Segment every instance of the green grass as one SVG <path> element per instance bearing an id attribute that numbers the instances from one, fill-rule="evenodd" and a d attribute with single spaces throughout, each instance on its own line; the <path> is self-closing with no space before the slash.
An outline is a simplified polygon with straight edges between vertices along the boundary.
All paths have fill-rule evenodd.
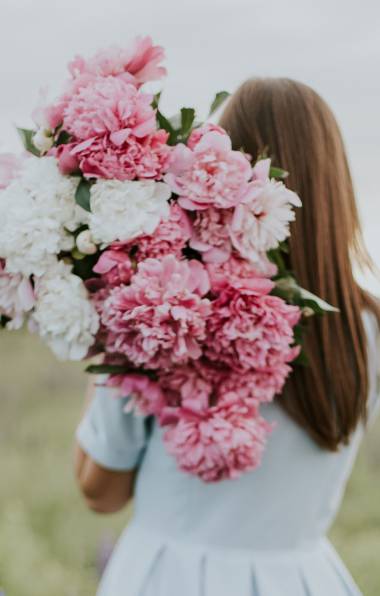
<path id="1" fill-rule="evenodd" d="M 0 586 L 8 596 L 94 596 L 97 582 L 96 559 L 99 542 L 105 537 L 116 536 L 128 519 L 128 511 L 109 517 L 96 516 L 86 509 L 77 491 L 72 472 L 72 446 L 74 430 L 81 416 L 86 378 L 82 371 L 83 365 L 59 363 L 37 339 L 23 334 L 1 333 L 0 338 L 0 512 Z M 366 596 L 379 596 L 380 589 L 380 419 L 365 440 L 348 487 L 340 515 L 331 533 L 331 538 Z"/>

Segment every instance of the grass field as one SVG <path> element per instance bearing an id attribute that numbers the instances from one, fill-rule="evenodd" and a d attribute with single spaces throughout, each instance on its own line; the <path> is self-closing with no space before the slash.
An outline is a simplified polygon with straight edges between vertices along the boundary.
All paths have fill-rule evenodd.
<path id="1" fill-rule="evenodd" d="M 96 566 L 100 543 L 106 543 L 117 535 L 128 519 L 128 511 L 109 517 L 97 516 L 86 510 L 77 492 L 72 473 L 72 436 L 81 414 L 86 379 L 82 372 L 83 365 L 59 364 L 37 339 L 19 334 L 2 334 L 0 338 L 0 550 L 0 587 L 7 596 L 94 596 L 98 577 Z M 380 596 L 380 419 L 363 444 L 339 517 L 331 533 L 331 538 L 366 596 Z"/>

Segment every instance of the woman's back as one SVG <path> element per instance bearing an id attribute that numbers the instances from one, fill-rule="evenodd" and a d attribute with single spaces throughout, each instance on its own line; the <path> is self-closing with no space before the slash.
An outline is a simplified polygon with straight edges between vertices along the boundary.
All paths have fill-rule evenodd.
<path id="1" fill-rule="evenodd" d="M 371 263 L 362 241 L 361 229 L 349 167 L 340 130 L 330 108 L 316 92 L 302 83 L 281 78 L 247 80 L 231 98 L 219 123 L 230 136 L 234 151 L 242 149 L 256 160 L 266 155 L 290 173 L 286 183 L 302 199 L 302 207 L 292 223 L 289 240 L 275 258 L 278 271 L 285 280 L 294 275 L 297 283 L 339 310 L 322 317 L 309 317 L 307 308 L 296 332 L 309 366 L 294 366 L 284 387 L 276 387 L 277 401 L 259 406 L 263 417 L 277 425 L 271 434 L 260 467 L 237 479 L 208 484 L 177 469 L 175 460 L 166 453 L 160 428 L 123 411 L 126 400 L 112 401 L 101 388 L 78 434 L 79 442 L 92 459 L 109 469 L 138 470 L 134 521 L 122 537 L 101 584 L 99 596 L 307 596 L 344 596 L 361 594 L 325 536 L 337 512 L 362 436 L 367 408 L 372 416 L 377 408 L 377 370 L 380 359 L 378 344 L 380 304 L 359 286 L 354 275 L 354 265 L 365 269 Z M 195 466 L 200 457 L 208 470 L 214 451 L 202 451 L 187 426 L 181 427 L 178 440 L 186 459 L 186 470 Z M 222 431 L 217 436 L 223 456 L 234 441 L 246 447 L 244 429 L 238 425 L 226 440 Z M 255 205 L 254 227 L 247 226 L 247 242 L 261 235 L 255 226 L 258 219 L 265 228 L 269 216 L 266 206 Z M 236 308 L 243 324 L 252 311 Z M 234 332 L 225 339 L 226 349 L 236 345 Z M 226 314 L 228 324 L 235 329 L 234 309 Z M 207 437 L 221 427 L 206 425 L 203 429 Z M 221 367 L 224 363 L 217 353 L 215 359 Z"/>
<path id="2" fill-rule="evenodd" d="M 276 402 L 263 406 L 263 415 L 277 425 L 270 438 L 260 468 L 233 481 L 207 484 L 178 470 L 175 462 L 165 451 L 159 427 L 154 426 L 149 434 L 144 419 L 133 419 L 122 411 L 123 402 L 110 399 L 106 390 L 100 390 L 90 411 L 79 429 L 78 437 L 84 448 L 100 463 L 109 467 L 118 467 L 124 456 L 141 462 L 136 491 L 134 520 L 122 537 L 104 578 L 100 594 L 110 596 L 176 596 L 180 593 L 191 596 L 281 596 L 314 595 L 335 596 L 359 593 L 348 573 L 325 537 L 338 509 L 364 430 L 363 423 L 359 424 L 348 445 L 335 452 L 320 448 L 301 427 L 294 423 Z M 378 404 L 377 390 L 378 364 L 380 360 L 378 327 L 375 316 L 366 311 L 363 318 L 368 340 L 370 393 L 369 398 L 370 417 L 374 417 Z"/>

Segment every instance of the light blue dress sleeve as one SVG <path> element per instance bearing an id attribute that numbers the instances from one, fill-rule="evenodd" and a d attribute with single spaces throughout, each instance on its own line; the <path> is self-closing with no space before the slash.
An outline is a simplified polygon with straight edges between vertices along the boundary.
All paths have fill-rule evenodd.
<path id="1" fill-rule="evenodd" d="M 76 431 L 76 438 L 83 450 L 97 463 L 107 469 L 125 471 L 138 467 L 143 456 L 148 439 L 148 421 L 146 417 L 124 412 L 128 398 L 115 397 L 113 390 L 100 384 L 104 381 L 98 379 L 93 399 Z"/>

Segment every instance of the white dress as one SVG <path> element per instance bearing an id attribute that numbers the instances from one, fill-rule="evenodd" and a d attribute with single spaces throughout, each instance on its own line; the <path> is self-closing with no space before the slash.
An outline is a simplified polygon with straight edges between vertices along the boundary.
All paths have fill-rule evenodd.
<path id="1" fill-rule="evenodd" d="M 334 453 L 319 448 L 300 427 L 295 424 L 275 402 L 263 406 L 263 414 L 269 420 L 277 422 L 277 427 L 270 437 L 261 467 L 236 479 L 209 485 L 177 469 L 175 460 L 165 452 L 161 437 L 162 430 L 156 425 L 149 429 L 146 420 L 123 413 L 124 399 L 110 398 L 107 389 L 99 387 L 93 402 L 77 431 L 77 437 L 84 450 L 97 462 L 110 469 L 125 470 L 140 466 L 136 489 L 134 518 L 122 535 L 100 584 L 98 596 L 356 596 L 361 593 L 325 535 L 337 512 L 364 430 L 362 424 L 358 426 L 349 445 Z M 370 396 L 369 401 L 372 420 L 379 406 L 378 391 L 379 331 L 373 314 L 364 313 L 369 349 Z"/>

